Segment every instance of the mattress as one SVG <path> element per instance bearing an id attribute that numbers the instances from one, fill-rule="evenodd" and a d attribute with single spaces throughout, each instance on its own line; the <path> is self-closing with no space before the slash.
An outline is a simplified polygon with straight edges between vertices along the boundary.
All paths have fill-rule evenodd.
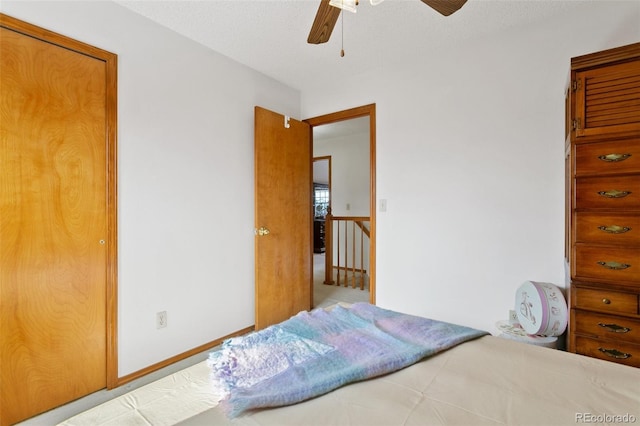
<path id="1" fill-rule="evenodd" d="M 493 336 L 486 336 L 462 344 L 397 372 L 378 378 L 348 385 L 320 397 L 290 406 L 250 412 L 231 420 L 226 418 L 219 408 L 213 407 L 180 422 L 183 426 L 232 424 L 239 425 L 474 425 L 495 424 L 518 425 L 573 425 L 583 423 L 640 423 L 640 369 L 537 346 L 529 345 Z"/>
<path id="2" fill-rule="evenodd" d="M 218 398 L 209 383 L 209 368 L 205 361 L 131 392 L 63 422 L 64 426 L 97 425 L 182 425 L 186 426 L 227 425 L 481 425 L 489 424 L 518 425 L 574 425 L 584 423 L 640 423 L 640 369 L 556 350 L 492 336 L 486 336 L 462 344 L 392 374 L 345 386 L 320 397 L 291 406 L 248 412 L 229 420 L 217 405 Z"/>

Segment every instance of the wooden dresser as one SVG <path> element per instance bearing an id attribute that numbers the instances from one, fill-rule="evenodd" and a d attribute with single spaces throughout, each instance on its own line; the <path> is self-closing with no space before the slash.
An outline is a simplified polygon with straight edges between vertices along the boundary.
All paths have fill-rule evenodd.
<path id="1" fill-rule="evenodd" d="M 640 367 L 640 43 L 573 58 L 566 94 L 566 237 L 565 253 L 570 273 L 568 295 L 570 312 L 568 338 L 568 349 L 572 352 L 633 366 Z"/>

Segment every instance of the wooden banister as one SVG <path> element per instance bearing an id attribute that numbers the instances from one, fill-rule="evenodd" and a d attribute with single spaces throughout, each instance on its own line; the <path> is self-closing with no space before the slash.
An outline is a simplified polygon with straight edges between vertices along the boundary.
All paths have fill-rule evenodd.
<path id="1" fill-rule="evenodd" d="M 333 216 L 329 211 L 325 218 L 325 277 L 324 284 L 349 286 L 353 288 L 357 286 L 364 291 L 366 270 L 364 264 L 365 236 L 369 245 L 370 232 L 364 223 L 370 221 L 370 217 L 362 216 Z M 334 270 L 337 272 L 334 280 Z M 360 248 L 358 257 L 358 244 Z"/>
<path id="2" fill-rule="evenodd" d="M 355 221 L 355 223 L 362 231 L 366 236 L 370 238 L 370 230 L 364 225 L 364 221 Z M 367 220 L 369 220 L 368 218 Z"/>

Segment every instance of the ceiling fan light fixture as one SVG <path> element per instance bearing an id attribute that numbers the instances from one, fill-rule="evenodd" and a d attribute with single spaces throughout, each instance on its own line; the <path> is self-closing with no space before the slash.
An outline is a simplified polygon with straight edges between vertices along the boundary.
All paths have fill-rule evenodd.
<path id="1" fill-rule="evenodd" d="M 358 0 L 331 0 L 329 3 L 331 6 L 354 13 L 356 13 L 357 12 L 356 7 L 358 3 Z"/>

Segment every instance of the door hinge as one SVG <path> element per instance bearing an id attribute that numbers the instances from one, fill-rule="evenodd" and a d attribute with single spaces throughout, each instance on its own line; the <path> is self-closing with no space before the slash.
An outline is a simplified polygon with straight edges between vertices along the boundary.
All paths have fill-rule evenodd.
<path id="1" fill-rule="evenodd" d="M 290 128 L 290 117 L 288 116 L 284 116 L 284 128 Z"/>
<path id="2" fill-rule="evenodd" d="M 572 124 L 573 130 L 577 130 L 581 128 L 581 122 L 580 118 L 575 118 L 574 120 L 573 118 Z"/>
<path id="3" fill-rule="evenodd" d="M 572 81 L 572 90 L 575 91 L 580 90 L 582 86 L 581 80 L 577 79 Z"/>

